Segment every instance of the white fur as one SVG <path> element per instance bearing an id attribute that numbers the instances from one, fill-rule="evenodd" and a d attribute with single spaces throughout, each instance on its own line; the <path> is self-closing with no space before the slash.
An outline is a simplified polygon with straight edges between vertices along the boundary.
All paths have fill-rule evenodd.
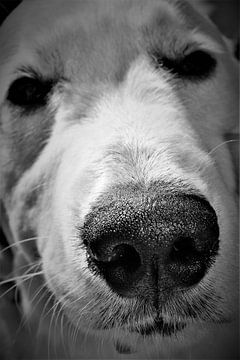
<path id="1" fill-rule="evenodd" d="M 208 353 L 206 349 L 210 346 L 211 356 L 217 358 L 221 355 L 234 330 L 237 311 L 237 252 L 236 238 L 237 216 L 234 174 L 227 146 L 222 145 L 220 154 L 214 149 L 222 143 L 225 132 L 232 130 L 236 121 L 235 113 L 227 119 L 234 95 L 231 80 L 235 75 L 236 64 L 230 61 L 223 42 L 208 33 L 204 34 L 196 29 L 188 33 L 187 41 L 223 57 L 216 75 L 202 83 L 179 85 L 165 69 L 155 69 L 146 55 L 138 56 L 131 64 L 123 80 L 116 86 L 104 83 L 96 100 L 83 119 L 78 116 L 80 105 L 81 84 L 63 83 L 52 95 L 49 107 L 54 115 L 54 125 L 44 148 L 33 164 L 21 176 L 10 194 L 5 194 L 3 185 L 1 196 L 9 219 L 9 226 L 15 242 L 19 244 L 15 256 L 23 262 L 30 263 L 31 255 L 21 243 L 20 228 L 27 228 L 31 224 L 37 235 L 36 245 L 41 258 L 45 284 L 59 302 L 62 312 L 57 315 L 57 306 L 50 309 L 51 299 L 47 293 L 42 299 L 35 296 L 41 285 L 36 282 L 19 285 L 24 297 L 23 310 L 39 339 L 34 346 L 37 355 L 54 357 L 53 353 L 66 358 L 73 357 L 113 358 L 122 357 L 114 350 L 114 343 L 120 341 L 131 347 L 133 352 L 129 357 L 142 358 L 190 358 L 206 357 Z M 192 300 L 206 291 L 217 294 L 219 298 L 217 305 L 221 316 L 211 305 L 195 319 L 185 319 L 189 326 L 176 337 L 162 338 L 158 335 L 146 338 L 129 331 L 129 325 L 140 326 L 153 320 L 154 314 L 148 308 L 146 314 L 136 299 L 124 299 L 115 294 L 103 280 L 92 273 L 87 266 L 86 252 L 76 229 L 82 225 L 94 202 L 113 185 L 126 184 L 130 181 L 148 186 L 152 180 L 169 181 L 178 188 L 183 185 L 204 196 L 216 211 L 220 228 L 220 255 L 207 274 L 198 285 L 176 301 L 170 302 L 162 311 L 161 315 L 166 320 L 176 321 L 182 318 L 178 313 L 184 302 Z M 51 5 L 39 9 L 46 18 L 39 16 L 35 40 L 39 46 L 46 42 L 46 36 L 40 27 L 53 13 L 56 6 L 60 20 L 53 24 L 55 34 L 70 30 L 70 18 L 74 23 L 74 29 L 83 10 L 80 5 L 79 13 L 73 15 L 78 8 L 75 3 L 67 16 L 55 2 Z M 13 72 L 18 62 L 24 62 L 24 48 L 29 54 L 33 39 L 20 47 L 20 53 L 9 64 L 3 65 L 1 74 L 5 74 L 2 99 L 8 86 L 14 78 Z M 178 9 L 164 1 L 162 11 L 167 16 L 183 22 Z M 32 208 L 25 208 L 28 196 L 36 188 L 42 189 L 38 203 Z M 34 14 L 40 3 L 36 0 L 32 6 L 24 1 L 21 17 L 25 18 L 24 9 Z M 111 330 L 96 331 L 97 322 L 106 325 L 112 320 L 116 326 Z M 12 115 L 6 104 L 2 106 L 2 116 L 10 122 Z M 71 58 L 66 68 L 77 73 L 79 64 Z M 143 2 L 138 11 L 149 19 L 152 8 L 146 9 Z M 128 323 L 121 327 L 121 315 L 128 315 Z M 32 63 L 41 68 L 41 62 L 30 56 Z M 15 274 L 22 274 L 22 267 L 15 265 Z M 7 160 L 2 159 L 2 168 L 7 167 Z M 105 315 L 100 315 L 103 305 L 106 310 Z M 210 345 L 216 341 L 219 348 Z M 91 11 L 88 19 L 94 20 Z M 218 325 L 213 320 L 226 323 Z M 99 13 L 104 13 L 104 7 L 100 8 Z M 66 28 L 58 26 L 66 22 Z M 65 355 L 63 337 L 67 349 Z M 140 21 L 136 15 L 135 22 Z"/>

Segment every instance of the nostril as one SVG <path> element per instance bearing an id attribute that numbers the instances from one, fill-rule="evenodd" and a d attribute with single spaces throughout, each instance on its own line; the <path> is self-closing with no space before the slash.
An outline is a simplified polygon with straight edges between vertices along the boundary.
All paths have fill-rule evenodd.
<path id="1" fill-rule="evenodd" d="M 97 268 L 100 273 L 105 279 L 112 289 L 116 291 L 120 295 L 126 296 L 130 296 L 130 290 L 135 282 L 137 282 L 139 277 L 141 277 L 142 267 L 141 258 L 137 250 L 132 245 L 121 243 L 114 246 L 108 246 L 108 248 L 100 251 L 98 251 L 98 257 L 95 250 L 95 257 L 91 256 L 93 262 L 97 267 Z"/>
<path id="2" fill-rule="evenodd" d="M 178 285 L 187 286 L 191 286 L 199 282 L 204 276 L 208 267 L 209 257 L 206 251 L 200 251 L 197 246 L 198 239 L 194 239 L 190 237 L 185 236 L 177 238 L 177 239 L 174 243 L 168 257 L 168 270 L 171 278 L 175 280 Z"/>
<path id="3" fill-rule="evenodd" d="M 169 258 L 170 256 L 171 261 L 176 262 L 185 262 L 192 259 L 194 257 L 198 254 L 198 250 L 197 252 L 194 242 L 194 240 L 190 237 L 180 237 L 174 242 Z"/>
<path id="4" fill-rule="evenodd" d="M 98 256 L 94 258 L 97 262 L 102 264 L 102 266 L 113 268 L 122 267 L 127 272 L 133 272 L 137 270 L 141 265 L 141 259 L 139 254 L 134 247 L 128 244 L 122 243 L 124 244 L 119 244 L 115 246 L 110 251 L 109 250 L 107 255 L 103 256 Z"/>

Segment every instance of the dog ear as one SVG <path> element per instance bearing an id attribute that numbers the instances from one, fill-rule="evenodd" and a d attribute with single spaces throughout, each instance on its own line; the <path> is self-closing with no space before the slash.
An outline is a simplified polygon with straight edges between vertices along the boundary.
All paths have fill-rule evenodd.
<path id="1" fill-rule="evenodd" d="M 240 142 L 239 135 L 239 108 L 238 106 L 236 117 L 236 124 L 234 128 L 229 132 L 226 132 L 224 135 L 225 141 L 227 142 L 229 151 L 230 151 L 232 159 L 235 172 L 237 193 L 238 192 L 239 194 L 239 140 Z M 239 61 L 239 40 L 236 42 L 230 39 L 225 36 L 223 36 L 223 38 L 229 50 L 229 51 L 232 55 L 234 57 Z M 239 90 L 237 86 L 237 90 L 239 93 Z M 238 74 L 238 79 L 239 77 L 239 72 Z"/>
<path id="2" fill-rule="evenodd" d="M 239 194 L 239 109 L 240 108 L 236 109 L 236 122 L 235 127 L 231 129 L 231 131 L 225 133 L 224 136 L 225 141 L 227 142 L 229 151 L 230 151 L 234 169 L 235 170 L 236 186 L 237 191 Z M 230 54 L 232 54 L 232 57 L 235 64 L 236 64 L 235 58 L 239 61 L 239 39 L 236 41 L 233 40 L 224 35 L 222 35 L 222 37 L 228 49 Z M 239 79 L 239 73 L 237 70 L 237 76 Z M 236 91 L 239 92 L 239 88 L 238 85 Z"/>
<path id="3" fill-rule="evenodd" d="M 215 24 L 222 35 L 222 38 L 229 52 L 231 63 L 231 68 L 233 83 L 236 83 L 235 90 L 238 94 L 239 90 L 238 78 L 239 80 L 239 67 L 236 60 L 239 60 L 239 38 L 236 42 L 239 33 L 238 29 L 239 25 L 238 18 L 236 14 L 237 8 L 233 2 L 229 4 L 225 2 L 215 2 L 207 0 L 197 0 L 194 4 L 202 14 L 209 17 L 211 21 Z M 237 184 L 238 186 L 239 172 L 239 110 L 237 102 L 236 102 L 233 109 L 234 117 L 233 122 L 228 119 L 225 122 L 223 132 L 223 137 L 227 144 L 231 155 L 236 176 Z"/>
<path id="4" fill-rule="evenodd" d="M 236 110 L 236 122 L 235 127 L 231 129 L 231 131 L 224 133 L 224 137 L 228 145 L 228 148 L 231 154 L 232 159 L 235 172 L 236 183 L 236 187 L 238 194 L 239 192 L 239 106 Z M 236 64 L 235 58 L 239 61 L 239 40 L 236 42 L 231 39 L 230 39 L 223 35 L 223 38 L 228 48 L 230 53 L 232 54 L 233 60 Z M 239 94 L 239 87 L 238 85 L 236 90 Z M 237 70 L 237 77 L 239 80 L 239 73 Z"/>

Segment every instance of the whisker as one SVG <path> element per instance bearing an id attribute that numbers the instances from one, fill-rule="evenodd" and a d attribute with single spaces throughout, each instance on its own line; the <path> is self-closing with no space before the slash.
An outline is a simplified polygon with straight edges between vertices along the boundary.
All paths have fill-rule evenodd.
<path id="1" fill-rule="evenodd" d="M 56 339 L 56 333 L 58 336 L 57 331 L 57 325 L 59 321 L 60 316 L 63 316 L 63 306 L 60 302 L 59 304 L 59 309 L 57 315 L 55 317 L 55 321 L 53 333 L 54 333 L 54 339 Z M 65 349 L 65 345 L 64 338 L 62 335 L 61 331 L 61 327 L 60 328 L 60 335 L 62 338 L 62 342 L 64 350 Z M 55 345 L 55 354 L 56 352 L 56 343 Z M 60 325 L 61 326 L 61 323 Z"/>
<path id="2" fill-rule="evenodd" d="M 62 299 L 63 299 L 69 295 L 68 293 L 66 294 L 62 297 L 62 298 L 57 300 L 56 298 L 56 301 L 53 305 L 48 311 L 45 315 L 45 316 L 49 316 L 47 315 L 52 312 L 53 310 L 54 312 L 54 308 L 59 304 L 57 303 L 61 304 Z"/>
<path id="3" fill-rule="evenodd" d="M 31 299 L 31 303 L 33 303 L 33 302 L 38 295 L 44 290 L 43 294 L 40 297 L 37 302 L 30 310 L 30 314 L 28 314 L 28 318 L 24 318 L 24 315 L 23 318 L 21 320 L 17 333 L 18 333 L 27 325 L 28 319 L 34 312 L 38 304 L 42 299 L 45 296 L 46 292 L 45 284 L 43 284 L 36 292 L 34 295 L 33 299 Z M 39 324 L 40 326 L 40 322 L 39 320 Z"/>
<path id="4" fill-rule="evenodd" d="M 79 318 L 76 325 L 75 330 L 73 334 L 73 343 L 76 344 L 77 339 L 79 331 L 79 325 L 83 316 L 86 312 L 86 308 L 88 313 L 89 312 L 90 314 L 91 309 L 92 308 L 88 306 L 92 304 L 93 304 L 93 308 L 95 305 L 95 299 L 93 298 L 94 299 L 90 299 L 85 306 L 81 309 L 81 313 L 77 316 L 79 316 Z M 85 334 L 84 341 L 86 341 L 87 336 L 86 332 Z"/>
<path id="5" fill-rule="evenodd" d="M 41 260 L 35 260 L 32 262 L 28 262 L 27 264 L 23 265 L 17 267 L 17 270 L 20 271 L 24 269 L 28 269 L 28 273 L 30 271 L 35 267 L 37 268 L 39 266 L 40 268 L 41 264 Z"/>
<path id="6" fill-rule="evenodd" d="M 4 280 L 0 282 L 0 286 L 1 286 L 10 282 L 15 281 L 23 280 L 25 281 L 32 278 L 33 277 L 34 277 L 38 275 L 43 275 L 44 273 L 43 271 L 39 271 L 39 272 L 27 274 L 19 276 L 17 276 Z M 17 287 L 17 284 L 16 285 Z"/>
<path id="7" fill-rule="evenodd" d="M 10 292 L 15 288 L 17 288 L 17 284 L 15 282 L 14 285 L 9 288 L 2 294 L 1 293 L 0 300 L 3 298 Z"/>
<path id="8" fill-rule="evenodd" d="M 70 342 L 68 341 L 66 345 L 66 343 L 64 335 L 64 328 L 69 326 L 68 325 L 68 324 L 65 320 L 64 322 L 64 318 L 65 316 L 63 311 L 61 311 L 61 318 L 60 322 L 61 326 L 60 325 L 61 332 L 60 330 L 61 335 L 62 343 L 63 341 L 64 352 L 67 358 L 70 358 L 69 347 L 68 349 L 67 344 Z M 68 332 L 67 333 L 68 335 Z"/>
<path id="9" fill-rule="evenodd" d="M 10 249 L 16 246 L 16 247 L 24 243 L 32 241 L 36 241 L 38 239 L 44 239 L 47 237 L 31 237 L 33 238 L 29 238 L 18 241 L 9 245 L 8 246 L 3 248 L 0 252 L 0 256 L 5 252 Z"/>
<path id="10" fill-rule="evenodd" d="M 240 141 L 239 139 L 229 139 L 231 140 L 227 140 L 217 145 L 212 149 L 208 152 L 208 155 L 212 155 L 211 154 L 222 146 L 229 143 L 238 142 Z"/>
<path id="11" fill-rule="evenodd" d="M 50 293 L 52 294 L 49 294 L 48 300 L 46 302 L 43 308 L 40 319 L 40 322 L 42 322 L 53 309 L 55 307 L 56 303 L 56 301 L 54 293 Z M 51 302 L 52 300 L 54 303 L 48 311 L 49 312 L 45 313 L 47 308 Z"/>
<path id="12" fill-rule="evenodd" d="M 51 336 L 52 334 L 52 330 L 54 322 L 56 325 L 56 313 L 59 305 L 60 307 L 59 312 L 61 309 L 61 305 L 59 301 L 57 299 L 55 304 L 53 312 L 51 318 L 49 327 L 48 338 L 48 355 L 50 358 L 50 353 L 51 337 L 53 337 L 53 346 L 55 355 L 57 356 L 56 351 L 56 339 L 54 331 L 53 332 L 53 336 Z"/>

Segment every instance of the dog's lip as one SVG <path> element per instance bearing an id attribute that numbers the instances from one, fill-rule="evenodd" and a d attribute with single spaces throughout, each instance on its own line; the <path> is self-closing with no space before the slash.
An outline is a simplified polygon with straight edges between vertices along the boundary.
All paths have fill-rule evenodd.
<path id="1" fill-rule="evenodd" d="M 158 334 L 162 336 L 170 336 L 184 329 L 186 325 L 186 323 L 182 322 L 166 322 L 161 318 L 156 318 L 153 323 L 149 324 L 142 325 L 138 327 L 134 327 L 130 329 L 130 332 L 134 332 L 138 333 L 143 336 L 157 335 Z"/>
<path id="2" fill-rule="evenodd" d="M 170 336 L 182 330 L 188 325 L 184 322 L 166 322 L 160 317 L 161 318 L 156 318 L 153 322 L 139 325 L 138 326 L 124 327 L 122 328 L 123 332 L 124 330 L 131 333 L 136 333 L 145 337 L 153 335 Z M 106 326 L 102 327 L 98 326 L 97 330 L 110 330 L 114 328 L 114 326 Z"/>

